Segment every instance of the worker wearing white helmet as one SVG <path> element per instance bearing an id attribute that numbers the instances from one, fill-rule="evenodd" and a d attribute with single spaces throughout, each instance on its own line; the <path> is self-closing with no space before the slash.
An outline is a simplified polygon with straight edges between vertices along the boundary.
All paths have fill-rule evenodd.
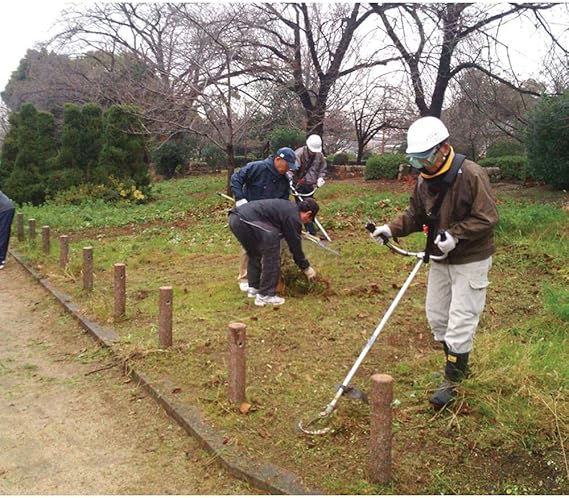
<path id="1" fill-rule="evenodd" d="M 295 152 L 297 159 L 298 167 L 294 174 L 293 182 L 297 191 L 302 194 L 310 193 L 316 188 L 321 188 L 325 183 L 325 179 L 327 171 L 327 164 L 326 159 L 322 151 L 322 138 L 316 134 L 311 134 L 306 141 L 306 145 L 297 149 Z M 316 235 L 316 229 L 313 223 L 308 223 L 305 228 L 313 235 Z"/>
<path id="2" fill-rule="evenodd" d="M 436 341 L 441 343 L 445 353 L 445 382 L 431 395 L 430 402 L 438 410 L 452 403 L 456 397 L 456 387 L 468 373 L 468 361 L 479 320 L 485 304 L 488 275 L 495 250 L 493 230 L 498 221 L 496 202 L 486 171 L 475 163 L 456 153 L 448 141 L 449 133 L 443 122 L 435 117 L 423 117 L 414 122 L 409 128 L 407 136 L 407 157 L 410 164 L 420 172 L 408 206 L 402 215 L 375 230 L 372 236 L 381 245 L 386 238 L 405 236 L 428 227 L 428 239 L 426 252 L 438 255 L 446 254 L 446 258 L 438 262 L 432 261 L 429 270 L 426 303 L 426 315 Z"/>

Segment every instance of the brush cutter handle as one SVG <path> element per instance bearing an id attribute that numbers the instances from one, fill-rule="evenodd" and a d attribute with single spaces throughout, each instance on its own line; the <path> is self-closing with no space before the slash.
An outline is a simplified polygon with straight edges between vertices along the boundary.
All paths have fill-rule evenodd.
<path id="1" fill-rule="evenodd" d="M 384 245 L 386 246 L 394 252 L 404 256 L 410 256 L 418 258 L 424 258 L 425 254 L 424 252 L 417 252 L 407 251 L 398 246 L 394 244 L 392 240 L 382 235 L 379 236 L 384 240 Z M 364 227 L 371 233 L 375 232 L 376 226 L 373 222 L 368 220 L 368 222 Z M 434 256 L 430 255 L 430 259 L 434 261 L 440 261 L 446 258 L 446 255 L 438 256 Z"/>
<path id="2" fill-rule="evenodd" d="M 298 198 L 301 199 L 313 196 L 316 191 L 319 187 L 315 187 L 311 192 L 307 193 L 299 193 L 296 189 L 291 180 L 290 185 L 290 189 L 293 196 Z"/>

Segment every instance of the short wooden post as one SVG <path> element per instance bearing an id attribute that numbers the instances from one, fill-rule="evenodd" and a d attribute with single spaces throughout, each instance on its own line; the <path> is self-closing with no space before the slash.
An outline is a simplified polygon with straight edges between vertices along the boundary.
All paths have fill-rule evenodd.
<path id="1" fill-rule="evenodd" d="M 66 269 L 69 261 L 69 239 L 68 235 L 60 235 L 59 239 L 60 241 L 60 266 L 62 269 Z"/>
<path id="2" fill-rule="evenodd" d="M 116 263 L 114 266 L 114 319 L 117 320 L 124 317 L 125 313 L 126 295 L 126 266 L 122 263 Z"/>
<path id="3" fill-rule="evenodd" d="M 45 225 L 43 226 L 42 227 L 42 241 L 43 251 L 46 255 L 50 253 L 50 227 L 46 225 Z"/>
<path id="4" fill-rule="evenodd" d="M 246 325 L 238 322 L 233 322 L 229 324 L 228 340 L 229 354 L 228 369 L 228 393 L 229 401 L 236 404 L 241 403 L 245 400 L 246 374 Z"/>
<path id="5" fill-rule="evenodd" d="M 21 242 L 25 240 L 24 225 L 24 217 L 23 213 L 17 213 L 16 216 L 17 231 L 17 235 L 18 241 L 20 241 Z"/>
<path id="6" fill-rule="evenodd" d="M 172 326 L 173 304 L 173 288 L 170 286 L 160 287 L 159 296 L 159 341 L 160 347 L 172 347 Z"/>
<path id="7" fill-rule="evenodd" d="M 89 246 L 83 248 L 83 289 L 89 291 L 93 289 L 93 248 Z"/>
<path id="8" fill-rule="evenodd" d="M 36 239 L 36 220 L 32 218 L 31 217 L 28 221 L 29 227 L 29 238 L 31 243 L 35 245 Z"/>
<path id="9" fill-rule="evenodd" d="M 371 376 L 370 405 L 370 415 L 371 421 L 369 447 L 369 460 L 368 471 L 371 482 L 379 484 L 388 484 L 391 480 L 392 456 L 392 410 L 391 406 L 393 398 L 393 379 L 391 376 L 382 374 L 375 374 Z"/>

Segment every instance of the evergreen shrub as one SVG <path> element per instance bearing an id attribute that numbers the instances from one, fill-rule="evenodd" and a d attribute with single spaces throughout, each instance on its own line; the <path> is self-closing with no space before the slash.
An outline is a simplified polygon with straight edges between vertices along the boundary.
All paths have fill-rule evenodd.
<path id="1" fill-rule="evenodd" d="M 487 158 L 493 158 L 507 156 L 521 156 L 525 155 L 525 148 L 524 144 L 514 140 L 497 140 L 489 146 L 485 156 Z"/>
<path id="2" fill-rule="evenodd" d="M 333 160 L 333 164 L 338 165 L 344 165 L 348 164 L 349 158 L 349 157 L 348 153 L 344 152 L 339 152 L 334 155 Z"/>
<path id="3" fill-rule="evenodd" d="M 172 140 L 163 144 L 153 152 L 152 159 L 156 166 L 156 172 L 168 179 L 171 178 L 182 170 L 187 161 L 188 149 L 187 145 L 183 142 L 179 142 Z"/>
<path id="4" fill-rule="evenodd" d="M 528 178 L 528 161 L 527 157 L 522 155 L 523 156 L 511 156 L 491 157 L 479 161 L 479 165 L 485 167 L 496 167 L 500 168 L 501 176 L 506 179 L 514 179 L 523 182 Z"/>
<path id="5" fill-rule="evenodd" d="M 364 177 L 366 180 L 377 179 L 396 179 L 399 171 L 399 166 L 404 163 L 406 163 L 406 157 L 404 154 L 392 153 L 386 154 L 375 154 L 369 157 L 365 164 Z"/>
<path id="6" fill-rule="evenodd" d="M 562 96 L 545 96 L 528 115 L 528 123 L 526 135 L 526 142 L 528 157 L 528 171 L 533 178 L 544 181 L 558 189 L 569 189 L 569 91 L 566 91 Z"/>
<path id="7" fill-rule="evenodd" d="M 274 154 L 280 147 L 288 147 L 294 150 L 304 145 L 305 145 L 305 133 L 298 128 L 286 127 L 274 129 L 270 134 L 269 139 L 271 150 L 271 154 Z"/>

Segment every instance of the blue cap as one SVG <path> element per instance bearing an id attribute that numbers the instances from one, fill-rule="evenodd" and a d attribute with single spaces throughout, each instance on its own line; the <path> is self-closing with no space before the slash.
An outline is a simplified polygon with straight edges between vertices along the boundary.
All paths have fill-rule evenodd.
<path id="1" fill-rule="evenodd" d="M 284 159 L 287 163 L 289 170 L 297 170 L 297 160 L 296 156 L 294 152 L 291 148 L 287 147 L 283 147 L 278 149 L 275 156 Z"/>

